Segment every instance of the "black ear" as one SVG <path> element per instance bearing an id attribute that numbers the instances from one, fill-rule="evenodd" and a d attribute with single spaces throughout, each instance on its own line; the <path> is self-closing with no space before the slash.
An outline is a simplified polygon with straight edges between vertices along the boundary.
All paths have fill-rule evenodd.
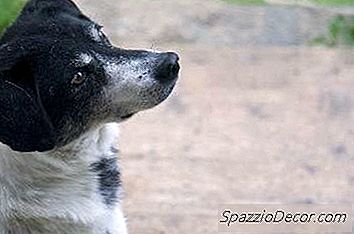
<path id="1" fill-rule="evenodd" d="M 45 16 L 48 17 L 53 16 L 57 14 L 64 13 L 76 14 L 80 13 L 80 11 L 74 2 L 70 0 L 30 0 L 25 6 L 20 17 L 32 17 L 36 15 L 36 14 L 40 14 Z"/>
<path id="2" fill-rule="evenodd" d="M 16 84 L 17 77 L 13 76 L 24 74 L 31 74 L 27 71 L 12 71 L 16 69 L 26 69 L 26 67 L 19 67 L 17 65 L 23 62 L 25 57 L 28 56 L 23 47 L 14 48 L 13 45 L 4 45 L 0 47 L 0 141 L 16 151 L 25 152 L 39 151 L 41 152 L 50 150 L 55 147 L 55 138 L 53 129 L 37 97 L 34 92 L 29 92 L 26 88 L 25 84 Z"/>

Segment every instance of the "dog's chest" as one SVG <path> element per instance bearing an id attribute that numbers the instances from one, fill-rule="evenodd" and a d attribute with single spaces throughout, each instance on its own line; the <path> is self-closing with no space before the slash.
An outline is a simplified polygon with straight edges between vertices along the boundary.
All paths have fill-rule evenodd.
<path id="1" fill-rule="evenodd" d="M 0 144 L 0 197 L 2 201 L 0 205 L 0 230 L 9 230 L 15 233 L 31 233 L 30 231 L 37 233 L 55 233 L 54 229 L 59 233 L 125 233 L 124 219 L 119 204 L 121 191 L 120 182 L 120 173 L 117 161 L 117 152 L 116 148 L 117 136 L 117 129 L 115 124 L 109 124 L 98 130 L 93 131 L 66 147 L 48 153 L 20 153 L 10 150 L 7 146 Z"/>

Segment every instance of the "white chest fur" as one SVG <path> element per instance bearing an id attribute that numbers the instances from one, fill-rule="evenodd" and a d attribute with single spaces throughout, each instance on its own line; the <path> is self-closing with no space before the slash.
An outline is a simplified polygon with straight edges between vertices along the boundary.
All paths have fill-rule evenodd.
<path id="1" fill-rule="evenodd" d="M 5 145 L 0 143 L 0 233 L 44 233 L 63 233 L 126 234 L 125 222 L 119 201 L 121 189 L 118 185 L 112 187 L 115 191 L 114 197 L 117 201 L 109 204 L 105 203 L 104 192 L 100 186 L 100 171 L 91 167 L 102 160 L 115 160 L 117 156 L 116 147 L 118 130 L 116 124 L 106 124 L 101 128 L 90 132 L 65 147 L 48 152 L 41 153 L 37 152 L 31 153 L 25 153 L 15 152 Z M 116 164 L 113 169 L 118 169 Z"/>

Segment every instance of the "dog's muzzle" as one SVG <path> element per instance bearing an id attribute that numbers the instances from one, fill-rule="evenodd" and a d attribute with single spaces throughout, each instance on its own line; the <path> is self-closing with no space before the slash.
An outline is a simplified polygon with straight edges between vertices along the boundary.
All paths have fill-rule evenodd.
<path id="1" fill-rule="evenodd" d="M 125 53 L 119 56 L 120 60 L 111 59 L 107 59 L 105 63 L 105 70 L 111 82 L 110 88 L 107 89 L 108 95 L 112 101 L 110 106 L 113 111 L 113 115 L 121 119 L 125 119 L 130 117 L 137 112 L 151 108 L 163 102 L 171 93 L 176 83 L 180 70 L 179 57 L 176 53 L 170 52 L 158 53 L 147 51 L 124 51 Z"/>

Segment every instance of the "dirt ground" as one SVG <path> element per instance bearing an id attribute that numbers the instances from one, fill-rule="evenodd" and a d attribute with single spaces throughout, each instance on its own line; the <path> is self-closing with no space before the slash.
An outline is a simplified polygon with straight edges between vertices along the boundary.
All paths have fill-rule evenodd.
<path id="1" fill-rule="evenodd" d="M 125 191 L 124 210 L 127 215 L 130 234 L 217 233 L 217 210 L 220 203 L 339 203 L 352 204 L 354 200 L 354 91 L 354 52 L 347 49 L 336 49 L 278 46 L 266 46 L 262 43 L 241 47 L 197 40 L 189 42 L 181 39 L 181 41 L 161 41 L 153 46 L 179 51 L 182 61 L 181 78 L 174 93 L 165 103 L 154 109 L 141 113 L 122 125 L 120 146 Z M 129 16 L 143 14 L 164 21 L 163 26 L 166 22 L 180 20 L 177 16 L 163 15 L 163 9 L 153 10 L 161 1 L 101 1 L 102 6 L 97 8 L 97 0 L 79 0 L 80 5 L 103 23 L 107 23 L 106 31 L 120 45 L 138 47 L 150 47 L 149 43 L 154 40 L 154 32 L 160 32 L 155 23 L 150 25 L 152 32 L 139 38 L 125 36 L 121 39 L 116 29 L 121 22 L 113 20 L 115 16 L 123 21 L 122 25 L 131 25 Z M 196 9 L 196 14 L 223 7 L 205 0 L 205 4 Z M 190 11 L 189 4 L 199 1 L 178 1 L 177 7 L 183 5 Z M 135 23 L 136 28 L 145 17 L 141 16 Z M 127 28 L 128 34 L 132 35 L 136 29 Z"/>

